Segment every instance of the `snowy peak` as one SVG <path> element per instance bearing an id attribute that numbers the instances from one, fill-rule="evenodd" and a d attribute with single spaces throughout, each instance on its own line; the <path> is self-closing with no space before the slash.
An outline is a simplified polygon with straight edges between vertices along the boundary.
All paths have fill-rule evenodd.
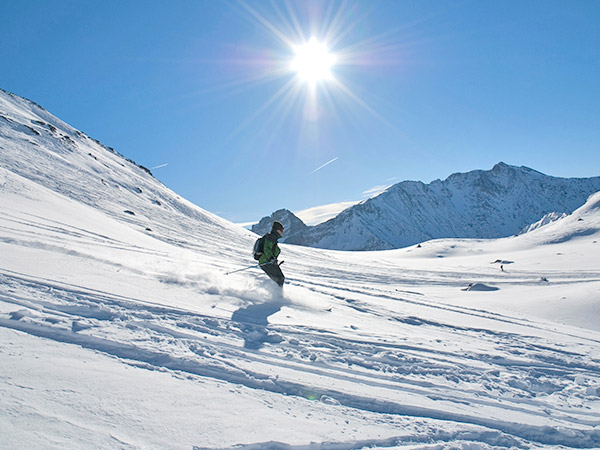
<path id="1" fill-rule="evenodd" d="M 305 231 L 308 227 L 295 215 L 290 211 L 286 209 L 281 209 L 276 211 L 270 216 L 263 217 L 258 224 L 252 226 L 251 231 L 261 236 L 271 231 L 272 225 L 274 221 L 278 221 L 284 226 L 285 230 L 284 235 L 280 241 L 284 242 L 291 237 L 298 233 Z"/>
<path id="2" fill-rule="evenodd" d="M 480 170 L 452 174 L 445 181 L 437 180 L 429 184 L 413 181 L 404 181 L 393 186 L 381 194 L 346 210 L 330 221 L 310 228 L 290 238 L 287 242 L 313 247 L 343 250 L 375 250 L 399 248 L 438 238 L 498 238 L 517 234 L 527 226 L 550 213 L 570 213 L 582 205 L 591 194 L 600 191 L 600 177 L 576 179 L 567 179 L 548 176 L 527 167 L 517 167 L 501 162 L 488 171 Z"/>
<path id="3" fill-rule="evenodd" d="M 506 174 L 512 172 L 521 172 L 531 174 L 536 174 L 541 176 L 545 176 L 540 172 L 525 166 L 514 166 L 507 164 L 503 162 L 499 162 L 489 171 L 493 174 Z M 482 173 L 486 173 L 486 171 L 481 171 Z"/>

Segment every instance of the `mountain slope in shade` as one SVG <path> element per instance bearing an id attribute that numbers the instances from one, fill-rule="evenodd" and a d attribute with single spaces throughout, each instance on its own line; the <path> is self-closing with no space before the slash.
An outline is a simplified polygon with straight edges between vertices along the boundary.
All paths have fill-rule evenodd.
<path id="1" fill-rule="evenodd" d="M 284 209 L 276 211 L 270 216 L 265 217 L 260 220 L 259 223 L 252 226 L 250 230 L 261 236 L 271 231 L 273 222 L 278 221 L 283 225 L 285 230 L 280 242 L 285 242 L 296 234 L 301 233 L 307 229 L 307 225 L 293 213 L 291 211 Z"/>

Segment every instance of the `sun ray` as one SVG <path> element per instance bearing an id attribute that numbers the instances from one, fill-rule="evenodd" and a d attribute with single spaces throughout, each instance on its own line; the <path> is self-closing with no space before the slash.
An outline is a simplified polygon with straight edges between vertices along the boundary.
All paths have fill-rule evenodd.
<path id="1" fill-rule="evenodd" d="M 322 36 L 325 41 L 330 42 L 331 37 L 328 33 L 328 31 L 335 18 L 333 19 L 335 2 L 328 2 L 328 8 L 321 21 L 319 31 L 319 36 Z M 339 14 L 339 7 L 338 12 Z"/>
<path id="2" fill-rule="evenodd" d="M 338 9 L 334 17 L 329 24 L 327 24 L 326 30 L 323 38 L 332 46 L 337 46 L 342 41 L 345 36 L 351 32 L 355 27 L 359 20 L 356 20 L 352 23 L 344 23 L 343 18 L 347 11 L 348 0 L 345 0 Z"/>
<path id="3" fill-rule="evenodd" d="M 358 96 L 343 83 L 339 80 L 334 80 L 335 87 L 344 93 L 348 98 L 353 100 L 355 103 L 368 112 L 374 117 L 380 120 L 387 125 L 394 126 L 386 120 L 386 119 L 373 108 Z"/>
<path id="4" fill-rule="evenodd" d="M 276 131 L 282 129 L 284 123 L 289 117 L 294 107 L 298 105 L 298 100 L 301 94 L 301 90 L 299 86 L 295 84 L 278 103 L 267 120 L 264 122 L 263 129 L 269 128 L 268 138 L 264 143 L 265 148 L 270 148 L 276 137 Z"/>
<path id="5" fill-rule="evenodd" d="M 291 48 L 295 43 L 283 33 L 273 24 L 253 8 L 243 1 L 239 1 L 240 5 L 249 12 L 256 21 L 282 41 L 287 46 Z"/>
<path id="6" fill-rule="evenodd" d="M 345 0 L 342 5 L 338 10 L 335 17 L 330 24 L 324 39 L 333 47 L 336 48 L 355 30 L 360 23 L 364 21 L 368 14 L 366 11 L 352 20 L 347 20 L 343 17 L 353 11 L 357 6 L 348 7 L 349 1 Z"/>
<path id="7" fill-rule="evenodd" d="M 305 41 L 306 37 L 298 19 L 298 18 L 293 9 L 289 1 L 290 0 L 286 0 L 285 4 L 289 15 L 291 19 L 296 32 L 297 38 L 297 39 L 301 41 Z"/>
<path id="8" fill-rule="evenodd" d="M 211 85 L 203 89 L 199 89 L 185 95 L 201 95 L 223 91 L 229 96 L 233 96 L 252 88 L 278 80 L 289 73 L 288 68 L 282 68 L 276 71 L 264 72 L 257 73 L 253 75 L 249 75 L 220 83 Z"/>
<path id="9" fill-rule="evenodd" d="M 300 27 L 296 25 L 297 19 L 294 14 L 292 16 L 293 10 L 289 9 L 287 16 L 280 6 L 280 2 L 274 0 L 270 0 L 269 3 L 273 9 L 275 13 L 276 17 L 281 25 L 280 27 L 280 31 L 290 38 L 290 41 L 294 41 L 301 38 L 302 34 L 302 31 Z"/>
<path id="10" fill-rule="evenodd" d="M 294 80 L 290 80 L 283 86 L 261 106 L 250 116 L 231 133 L 224 141 L 230 141 L 239 134 L 247 127 L 270 106 L 276 102 L 279 98 L 288 94 L 295 84 Z"/>

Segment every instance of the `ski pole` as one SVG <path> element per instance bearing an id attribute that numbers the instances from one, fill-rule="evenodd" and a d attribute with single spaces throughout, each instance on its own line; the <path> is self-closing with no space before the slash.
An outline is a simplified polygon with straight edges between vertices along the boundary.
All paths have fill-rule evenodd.
<path id="1" fill-rule="evenodd" d="M 229 275 L 235 273 L 247 270 L 253 268 L 261 267 L 265 265 L 272 264 L 272 262 L 264 262 L 266 263 L 258 264 L 257 264 L 240 269 L 225 273 L 225 275 Z M 278 263 L 279 266 L 283 264 L 284 262 L 285 261 L 280 261 L 282 262 Z"/>
<path id="2" fill-rule="evenodd" d="M 235 273 L 247 270 L 255 267 L 259 267 L 260 265 L 261 264 L 257 264 L 255 265 L 249 266 L 244 268 L 232 271 L 225 273 L 225 275 L 229 275 Z"/>

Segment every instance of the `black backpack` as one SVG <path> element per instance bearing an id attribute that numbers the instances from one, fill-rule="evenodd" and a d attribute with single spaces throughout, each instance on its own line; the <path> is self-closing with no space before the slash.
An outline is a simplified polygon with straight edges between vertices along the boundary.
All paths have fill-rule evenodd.
<path id="1" fill-rule="evenodd" d="M 257 239 L 254 245 L 253 250 L 253 256 L 255 260 L 259 260 L 263 253 L 264 249 L 264 240 L 266 235 L 259 238 Z"/>

